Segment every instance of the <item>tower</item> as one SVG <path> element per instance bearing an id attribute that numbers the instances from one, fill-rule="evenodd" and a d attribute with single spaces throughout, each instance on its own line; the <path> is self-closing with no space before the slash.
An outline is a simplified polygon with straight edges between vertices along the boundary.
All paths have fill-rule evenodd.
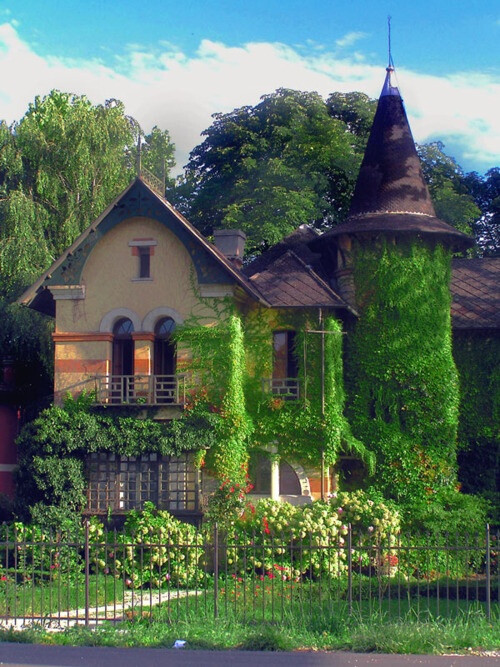
<path id="1" fill-rule="evenodd" d="M 346 364 L 350 419 L 355 435 L 377 454 L 377 470 L 373 483 L 400 501 L 411 501 L 437 493 L 455 480 L 455 445 L 458 414 L 458 383 L 451 351 L 450 297 L 449 288 L 452 252 L 473 245 L 473 240 L 437 218 L 423 175 L 401 96 L 394 82 L 394 68 L 389 65 L 347 219 L 313 244 L 338 260 L 332 271 L 342 296 L 357 309 L 359 316 L 348 345 Z"/>

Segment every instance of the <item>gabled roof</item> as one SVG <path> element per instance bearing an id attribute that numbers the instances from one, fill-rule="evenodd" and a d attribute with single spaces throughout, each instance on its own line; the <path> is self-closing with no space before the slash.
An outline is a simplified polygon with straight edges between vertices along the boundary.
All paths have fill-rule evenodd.
<path id="1" fill-rule="evenodd" d="M 452 295 L 452 326 L 457 329 L 500 329 L 500 257 L 496 258 L 468 259 L 452 259 L 452 277 L 450 286 Z"/>
<path id="2" fill-rule="evenodd" d="M 245 275 L 249 276 L 267 269 L 268 266 L 288 250 L 292 250 L 299 257 L 308 265 L 315 265 L 321 256 L 310 249 L 308 244 L 319 237 L 318 233 L 308 225 L 302 224 L 290 234 L 258 256 L 242 268 Z"/>
<path id="3" fill-rule="evenodd" d="M 269 264 L 260 272 L 254 273 L 250 278 L 253 285 L 257 287 L 259 291 L 270 305 L 274 307 L 314 307 L 349 308 L 344 300 L 339 296 L 308 266 L 291 250 L 286 250 L 283 254 Z"/>
<path id="4" fill-rule="evenodd" d="M 398 89 L 392 82 L 393 68 L 388 66 L 386 78 L 378 104 L 371 131 L 358 177 L 348 216 L 345 222 L 337 226 L 322 237 L 326 239 L 345 234 L 384 232 L 429 235 L 457 249 L 472 246 L 474 240 L 436 217 L 429 191 L 425 182 L 401 96 Z"/>
<path id="5" fill-rule="evenodd" d="M 237 268 L 163 197 L 152 188 L 141 178 L 137 177 L 75 241 L 52 265 L 40 278 L 19 297 L 18 302 L 45 313 L 53 316 L 55 311 L 53 298 L 48 288 L 52 285 L 67 285 L 78 284 L 85 261 L 93 248 L 103 235 L 117 224 L 126 219 L 135 216 L 151 217 L 171 228 L 185 246 L 194 263 L 199 283 L 234 282 L 255 299 L 267 305 L 261 294 L 254 288 L 246 276 Z"/>

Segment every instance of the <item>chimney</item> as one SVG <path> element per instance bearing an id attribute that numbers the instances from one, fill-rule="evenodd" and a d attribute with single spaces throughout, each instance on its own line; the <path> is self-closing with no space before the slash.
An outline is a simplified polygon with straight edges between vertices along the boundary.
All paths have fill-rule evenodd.
<path id="1" fill-rule="evenodd" d="M 241 268 L 243 263 L 243 259 L 246 236 L 244 232 L 240 230 L 217 229 L 219 230 L 214 230 L 214 243 L 218 250 L 228 259 L 234 263 L 237 268 Z"/>

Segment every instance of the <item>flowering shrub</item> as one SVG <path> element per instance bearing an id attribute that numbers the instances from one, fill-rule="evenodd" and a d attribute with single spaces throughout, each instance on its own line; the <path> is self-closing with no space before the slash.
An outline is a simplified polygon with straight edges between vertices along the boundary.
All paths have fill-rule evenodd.
<path id="1" fill-rule="evenodd" d="M 74 548 L 73 543 L 83 542 L 83 530 L 81 526 L 73 523 L 61 526 L 59 530 L 46 529 L 36 524 L 25 524 L 21 522 L 14 522 L 13 524 L 4 526 L 6 541 L 16 542 L 16 547 L 7 552 L 7 567 L 15 567 L 17 571 L 21 572 L 25 581 L 32 580 L 42 581 L 56 578 L 62 575 L 73 577 L 78 577 L 82 571 L 81 565 L 82 561 L 81 555 L 78 550 Z"/>
<path id="2" fill-rule="evenodd" d="M 233 523 L 229 536 L 230 545 L 227 552 L 228 565 L 238 572 L 253 571 L 263 576 L 298 579 L 303 576 L 316 577 L 320 575 L 336 576 L 346 571 L 348 554 L 346 541 L 350 522 L 357 547 L 367 547 L 357 552 L 359 564 L 364 565 L 377 563 L 382 556 L 378 546 L 382 540 L 387 547 L 383 555 L 395 556 L 390 549 L 395 540 L 394 535 L 399 529 L 399 514 L 379 499 L 373 499 L 363 491 L 333 495 L 328 502 L 317 501 L 311 504 L 298 506 L 267 499 L 261 500 L 254 505 L 248 502 L 244 514 Z M 240 545 L 249 542 L 251 549 L 242 550 Z"/>
<path id="3" fill-rule="evenodd" d="M 241 466 L 241 473 L 245 481 L 241 483 L 232 481 L 228 477 L 223 480 L 210 499 L 207 511 L 205 517 L 208 522 L 217 522 L 222 525 L 230 524 L 242 514 L 245 508 L 246 498 L 246 494 L 252 490 L 253 486 L 249 480 L 249 476 L 246 463 Z"/>
<path id="4" fill-rule="evenodd" d="M 98 526 L 91 532 L 92 548 L 96 570 L 122 578 L 126 586 L 130 588 L 152 587 L 159 588 L 172 585 L 186 587 L 201 583 L 204 574 L 199 564 L 202 553 L 202 538 L 193 526 L 177 520 L 167 511 L 156 510 L 152 503 L 146 502 L 142 511 L 133 510 L 129 512 L 123 529 L 119 534 L 105 534 Z"/>

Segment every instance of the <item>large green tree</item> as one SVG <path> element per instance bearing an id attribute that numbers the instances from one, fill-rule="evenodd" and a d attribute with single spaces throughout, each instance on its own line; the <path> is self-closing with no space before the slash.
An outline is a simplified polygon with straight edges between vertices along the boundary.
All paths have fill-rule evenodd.
<path id="1" fill-rule="evenodd" d="M 439 141 L 416 146 L 421 161 L 423 173 L 431 194 L 437 216 L 444 221 L 467 234 L 474 234 L 476 221 L 481 217 L 481 210 L 471 195 L 464 172 L 455 159 L 444 152 L 444 145 Z"/>
<path id="2" fill-rule="evenodd" d="M 120 101 L 112 99 L 94 106 L 86 97 L 53 90 L 48 96 L 35 98 L 20 122 L 10 127 L 0 122 L 0 267 L 1 273 L 0 294 L 11 296 L 42 272 L 106 207 L 129 182 L 135 173 L 136 144 L 141 129 L 134 119 L 126 115 L 124 106 Z M 164 159 L 168 171 L 173 165 L 173 145 L 168 134 L 156 127 L 146 136 L 143 154 L 145 166 L 157 172 Z"/>
<path id="3" fill-rule="evenodd" d="M 257 252 L 276 242 L 304 222 L 324 228 L 341 222 L 346 216 L 357 173 L 370 132 L 377 101 L 360 92 L 332 93 L 325 101 L 317 94 L 279 88 L 275 93 L 263 96 L 258 105 L 238 108 L 227 114 L 214 114 L 214 123 L 204 132 L 205 140 L 193 150 L 183 178 L 168 195 L 181 211 L 205 234 L 211 234 L 214 228 L 235 227 L 243 229 L 249 238 L 249 251 Z M 417 147 L 438 217 L 466 233 L 475 233 L 480 245 L 492 247 L 497 243 L 492 239 L 498 191 L 495 169 L 487 180 L 465 173 L 453 158 L 446 154 L 442 142 L 431 142 Z"/>
<path id="4" fill-rule="evenodd" d="M 345 215 L 359 163 L 359 157 L 344 123 L 330 116 L 324 100 L 317 94 L 279 88 L 275 93 L 263 96 L 259 104 L 236 109 L 228 114 L 216 114 L 212 125 L 204 132 L 205 140 L 192 151 L 183 181 L 171 195 L 177 205 L 202 232 L 210 234 L 214 228 L 241 228 L 247 233 L 254 248 L 263 248 L 280 240 L 305 221 L 320 226 L 340 220 Z"/>

